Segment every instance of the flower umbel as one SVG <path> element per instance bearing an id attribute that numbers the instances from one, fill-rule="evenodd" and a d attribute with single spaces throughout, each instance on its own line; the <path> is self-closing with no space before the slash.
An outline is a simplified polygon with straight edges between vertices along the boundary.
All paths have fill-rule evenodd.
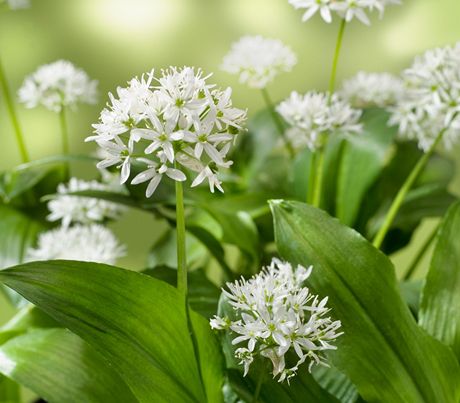
<path id="1" fill-rule="evenodd" d="M 229 330 L 236 335 L 232 342 L 233 345 L 245 345 L 236 349 L 235 356 L 244 367 L 245 376 L 256 356 L 267 357 L 272 363 L 274 377 L 279 376 L 280 383 L 296 375 L 299 365 L 309 360 L 309 370 L 316 364 L 327 365 L 323 351 L 337 349 L 332 343 L 343 333 L 337 331 L 341 326 L 341 321 L 333 321 L 327 314 L 331 311 L 327 306 L 327 297 L 322 299 L 312 294 L 304 284 L 311 273 L 312 267 L 307 269 L 299 265 L 294 270 L 289 263 L 274 258 L 270 265 L 257 275 L 247 281 L 243 279 L 227 284 L 229 291 L 223 291 L 234 310 L 234 319 L 216 316 L 210 322 L 212 329 Z M 289 352 L 295 353 L 296 358 L 291 365 L 286 355 Z"/>
<path id="2" fill-rule="evenodd" d="M 111 104 L 102 111 L 99 123 L 94 125 L 96 135 L 88 137 L 86 141 L 95 141 L 105 152 L 106 158 L 98 164 L 99 169 L 114 166 L 121 168 L 121 183 L 125 183 L 131 175 L 131 168 L 135 163 L 141 170 L 132 180 L 132 184 L 148 183 L 146 194 L 148 198 L 152 195 L 164 177 L 177 181 L 185 181 L 187 177 L 184 171 L 188 169 L 199 174 L 191 185 L 197 185 L 206 179 L 213 193 L 215 187 L 222 191 L 217 175 L 220 168 L 228 168 L 233 162 L 226 159 L 231 146 L 246 119 L 246 111 L 232 107 L 231 89 L 221 90 L 206 81 L 210 76 L 203 76 L 202 70 L 189 67 L 178 68 L 173 67 L 162 71 L 160 78 L 155 78 L 152 72 L 140 78 L 133 78 L 126 88 L 117 88 L 117 97 L 109 93 Z"/>
<path id="3" fill-rule="evenodd" d="M 440 133 L 445 130 L 443 138 L 445 147 L 449 148 L 460 138 L 460 43 L 452 47 L 451 46 L 430 50 L 416 58 L 411 68 L 407 69 L 403 74 L 405 93 L 396 106 L 390 109 L 392 113 L 390 123 L 399 126 L 400 139 L 417 140 L 420 148 L 424 150 L 428 150 Z"/>
<path id="4" fill-rule="evenodd" d="M 30 1 L 28 0 L 6 0 L 5 2 L 10 9 L 15 10 L 29 8 L 30 6 Z M 0 6 L 3 2 L 4 1 L 0 1 Z"/>
<path id="5" fill-rule="evenodd" d="M 94 104 L 97 100 L 97 81 L 91 80 L 84 71 L 74 66 L 70 61 L 60 60 L 53 63 L 41 66 L 32 74 L 26 78 L 18 93 L 20 102 L 24 103 L 27 108 L 34 108 L 40 104 L 55 112 L 60 112 L 63 107 L 73 107 L 80 103 Z"/>
<path id="6" fill-rule="evenodd" d="M 294 8 L 305 10 L 301 21 L 306 21 L 308 20 L 317 13 L 319 13 L 324 21 L 328 23 L 332 22 L 332 17 L 334 13 L 348 22 L 355 18 L 356 18 L 366 25 L 370 25 L 370 22 L 366 12 L 377 10 L 382 18 L 386 5 L 392 5 L 401 4 L 401 0 L 289 0 L 289 2 Z"/>
<path id="7" fill-rule="evenodd" d="M 221 68 L 226 72 L 239 75 L 240 82 L 246 84 L 250 87 L 260 89 L 265 88 L 278 74 L 291 71 L 294 66 L 297 62 L 296 56 L 289 47 L 283 44 L 280 40 L 274 39 L 269 39 L 259 36 L 244 36 L 232 45 L 230 52 L 225 56 Z"/>
<path id="8" fill-rule="evenodd" d="M 62 220 L 62 226 L 67 227 L 72 223 L 89 224 L 95 222 L 101 222 L 107 219 L 117 219 L 125 209 L 118 204 L 97 198 L 68 195 L 71 193 L 90 190 L 121 193 L 124 190 L 117 184 L 106 184 L 96 181 L 86 181 L 75 178 L 71 178 L 68 184 L 58 184 L 57 193 L 48 203 L 48 209 L 51 211 L 47 218 L 51 221 L 55 221 Z"/>
<path id="9" fill-rule="evenodd" d="M 353 77 L 345 81 L 340 92 L 342 98 L 349 101 L 353 107 L 360 108 L 371 107 L 375 106 L 380 107 L 386 107 L 395 105 L 404 94 L 404 89 L 402 80 L 394 75 L 387 73 L 369 73 L 361 71 Z"/>
<path id="10" fill-rule="evenodd" d="M 26 254 L 26 261 L 50 260 L 59 259 L 85 261 L 110 264 L 115 264 L 116 260 L 125 255 L 125 247 L 120 244 L 111 231 L 99 224 L 93 224 L 89 226 L 77 225 L 69 228 L 61 227 L 40 234 L 37 247 L 29 249 Z"/>
<path id="11" fill-rule="evenodd" d="M 346 102 L 342 100 L 335 94 L 329 99 L 328 94 L 324 93 L 310 92 L 304 95 L 293 91 L 289 97 L 275 108 L 279 114 L 291 125 L 286 134 L 293 147 L 298 150 L 306 146 L 312 150 L 320 148 L 324 142 L 324 137 L 334 132 L 347 133 L 360 133 L 362 130 L 362 126 L 359 122 L 361 111 L 354 109 Z"/>

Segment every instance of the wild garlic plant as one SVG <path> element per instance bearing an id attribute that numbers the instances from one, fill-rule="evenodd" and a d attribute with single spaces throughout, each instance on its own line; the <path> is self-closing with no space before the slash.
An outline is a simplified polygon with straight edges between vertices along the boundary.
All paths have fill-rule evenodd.
<path id="1" fill-rule="evenodd" d="M 101 112 L 100 122 L 94 125 L 95 135 L 88 137 L 86 141 L 95 141 L 105 152 L 107 157 L 97 165 L 100 169 L 115 166 L 121 169 L 121 184 L 126 183 L 130 178 L 132 165 L 138 164 L 140 172 L 131 179 L 131 184 L 135 185 L 147 182 L 146 196 L 151 197 L 164 177 L 175 181 L 178 267 L 178 286 L 185 294 L 187 290 L 187 274 L 185 250 L 185 220 L 182 182 L 187 181 L 187 176 L 194 176 L 191 187 L 207 182 L 212 193 L 216 189 L 223 192 L 218 172 L 231 166 L 232 162 L 227 156 L 238 135 L 243 129 L 247 111 L 233 107 L 231 97 L 232 89 L 221 90 L 207 81 L 211 75 L 204 75 L 203 70 L 190 67 L 171 67 L 162 71 L 159 78 L 155 78 L 153 71 L 139 78 L 132 79 L 126 88 L 117 88 L 117 97 L 109 93 L 110 105 Z"/>

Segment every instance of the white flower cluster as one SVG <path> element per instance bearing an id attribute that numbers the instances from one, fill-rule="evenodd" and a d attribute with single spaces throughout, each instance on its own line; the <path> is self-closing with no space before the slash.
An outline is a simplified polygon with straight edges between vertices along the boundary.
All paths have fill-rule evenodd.
<path id="1" fill-rule="evenodd" d="M 289 2 L 295 9 L 304 9 L 305 11 L 302 20 L 305 21 L 309 20 L 313 15 L 319 12 L 324 21 L 328 23 L 332 22 L 332 14 L 337 14 L 340 18 L 344 19 L 348 22 L 355 18 L 356 18 L 366 25 L 370 25 L 369 19 L 366 13 L 376 10 L 380 13 L 381 18 L 387 5 L 397 4 L 401 4 L 401 0 L 289 0 Z"/>
<path id="2" fill-rule="evenodd" d="M 360 133 L 362 130 L 362 126 L 359 122 L 361 111 L 351 107 L 349 103 L 341 100 L 337 94 L 330 96 L 326 93 L 310 92 L 302 95 L 294 91 L 287 99 L 277 106 L 277 111 L 292 128 L 285 133 L 294 148 L 299 149 L 306 146 L 313 151 L 321 147 L 324 143 L 324 137 L 334 132 L 347 133 Z"/>
<path id="3" fill-rule="evenodd" d="M 309 371 L 314 364 L 326 364 L 323 351 L 337 349 L 331 343 L 343 333 L 337 332 L 341 325 L 341 321 L 334 321 L 328 316 L 327 297 L 320 300 L 318 296 L 311 294 L 304 284 L 312 271 L 312 267 L 307 269 L 299 265 L 295 270 L 289 263 L 273 258 L 271 265 L 248 281 L 242 280 L 226 284 L 231 292 L 223 291 L 235 311 L 237 320 L 215 316 L 210 323 L 212 328 L 220 330 L 229 329 L 237 335 L 232 341 L 233 345 L 248 343 L 243 347 L 236 348 L 235 354 L 244 366 L 244 375 L 246 375 L 251 364 L 257 355 L 271 359 L 273 366 L 273 377 L 279 376 L 281 382 L 295 376 L 299 366 L 309 358 Z M 285 355 L 290 351 L 295 352 L 298 359 L 294 366 L 287 368 Z"/>
<path id="4" fill-rule="evenodd" d="M 361 71 L 353 77 L 345 81 L 340 92 L 340 96 L 344 99 L 349 101 L 354 107 L 361 108 L 376 106 L 379 107 L 386 107 L 395 105 L 404 94 L 403 80 L 389 73 L 369 73 Z"/>
<path id="5" fill-rule="evenodd" d="M 274 39 L 269 39 L 259 36 L 245 36 L 241 38 L 233 44 L 229 53 L 224 58 L 221 68 L 225 71 L 232 74 L 239 75 L 240 82 L 246 84 L 251 88 L 264 89 L 279 73 L 291 71 L 294 66 L 297 62 L 297 58 L 290 48 L 283 44 L 280 40 Z"/>
<path id="6" fill-rule="evenodd" d="M 41 104 L 50 110 L 58 113 L 65 106 L 73 107 L 78 103 L 84 103 L 93 104 L 97 102 L 97 86 L 98 82 L 90 79 L 84 71 L 76 67 L 69 61 L 60 60 L 53 63 L 41 66 L 32 74 L 26 78 L 18 93 L 20 102 L 24 103 L 27 108 L 33 108 Z"/>
<path id="7" fill-rule="evenodd" d="M 23 9 L 31 7 L 30 6 L 30 1 L 28 0 L 6 0 L 6 3 L 9 8 L 13 10 Z M 0 4 L 2 3 L 0 0 Z"/>
<path id="8" fill-rule="evenodd" d="M 37 247 L 29 249 L 26 254 L 26 261 L 51 260 L 59 259 L 85 261 L 110 264 L 115 264 L 116 260 L 125 255 L 125 248 L 120 244 L 111 231 L 99 224 L 94 224 L 87 226 L 78 225 L 71 227 L 61 227 L 40 234 Z"/>
<path id="9" fill-rule="evenodd" d="M 431 147 L 440 132 L 444 132 L 443 139 L 448 149 L 460 138 L 460 43 L 455 46 L 433 49 L 416 58 L 411 68 L 407 69 L 403 74 L 405 86 L 405 94 L 395 107 L 391 109 L 392 113 L 390 124 L 399 125 L 399 134 L 402 139 L 417 140 L 420 148 L 426 151 Z"/>
<path id="10" fill-rule="evenodd" d="M 216 187 L 223 192 L 220 181 L 216 174 L 219 168 L 228 168 L 233 162 L 225 159 L 237 133 L 241 130 L 246 118 L 246 111 L 234 108 L 231 99 L 231 87 L 223 91 L 206 82 L 209 76 L 204 77 L 202 71 L 189 67 L 178 68 L 172 67 L 164 71 L 159 79 L 154 78 L 153 71 L 145 77 L 131 79 L 127 88 L 117 88 L 118 98 L 109 93 L 111 103 L 101 114 L 99 123 L 94 125 L 96 135 L 87 138 L 86 141 L 95 141 L 109 155 L 97 165 L 100 169 L 115 165 L 121 168 L 121 183 L 125 183 L 129 178 L 133 163 L 141 167 L 141 172 L 132 179 L 132 185 L 149 181 L 146 192 L 147 197 L 151 196 L 165 175 L 176 181 L 186 181 L 186 175 L 183 171 L 187 169 L 198 173 L 191 186 L 195 187 L 207 179 L 212 193 Z M 153 85 L 154 79 L 158 85 Z"/>
<path id="11" fill-rule="evenodd" d="M 94 222 L 102 222 L 106 219 L 117 219 L 124 210 L 123 206 L 97 198 L 74 196 L 68 194 L 83 191 L 92 191 L 90 190 L 121 193 L 123 190 L 120 185 L 107 184 L 96 181 L 86 181 L 75 178 L 71 178 L 68 184 L 60 184 L 57 189 L 57 195 L 52 198 L 48 203 L 48 209 L 51 211 L 47 218 L 51 221 L 55 221 L 62 220 L 62 226 L 67 227 L 72 223 L 88 224 Z"/>

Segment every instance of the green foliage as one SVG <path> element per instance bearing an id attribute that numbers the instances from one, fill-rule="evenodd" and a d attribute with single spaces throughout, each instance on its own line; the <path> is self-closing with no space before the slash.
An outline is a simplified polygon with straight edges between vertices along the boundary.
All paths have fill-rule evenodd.
<path id="1" fill-rule="evenodd" d="M 330 358 L 337 368 L 344 372 L 356 386 L 360 394 L 368 401 L 415 402 L 457 402 L 460 396 L 460 369 L 450 349 L 429 336 L 417 326 L 412 315 L 400 296 L 392 263 L 356 232 L 342 225 L 322 211 L 300 203 L 276 201 L 272 205 L 275 223 L 275 236 L 281 256 L 294 264 L 313 265 L 314 270 L 309 282 L 314 292 L 322 296 L 328 296 L 332 316 L 342 321 L 344 335 L 338 339 L 336 352 L 330 353 Z"/>
<path id="2" fill-rule="evenodd" d="M 460 359 L 460 246 L 459 238 L 460 230 L 460 202 L 457 202 L 448 210 L 438 234 L 438 238 L 422 295 L 419 320 L 420 325 L 429 333 L 452 348 L 458 359 Z"/>
<path id="3" fill-rule="evenodd" d="M 163 282 L 144 275 L 105 265 L 67 261 L 53 261 L 26 264 L 0 272 L 0 279 L 8 286 L 19 292 L 63 325 L 81 337 L 115 367 L 138 400 L 161 402 L 173 401 L 188 402 L 204 402 L 212 396 L 219 396 L 221 385 L 216 379 L 223 379 L 223 374 L 217 370 L 220 365 L 217 361 L 220 353 L 213 347 L 211 330 L 203 325 L 203 320 L 190 313 L 190 319 L 198 337 L 190 339 L 185 299 L 176 289 Z"/>
<path id="4" fill-rule="evenodd" d="M 12 339 L 0 346 L 0 372 L 32 390 L 40 396 L 51 402 L 98 402 L 113 401 L 134 402 L 138 401 L 117 373 L 102 358 L 98 353 L 80 338 L 67 330 L 54 328 L 32 330 Z"/>
<path id="5" fill-rule="evenodd" d="M 0 268 L 4 268 L 15 265 L 22 262 L 25 256 L 26 251 L 28 247 L 34 246 L 37 235 L 45 227 L 39 222 L 34 220 L 22 213 L 10 207 L 0 204 Z M 25 303 L 23 299 L 14 292 L 2 286 L 2 289 L 12 304 L 22 307 Z"/>

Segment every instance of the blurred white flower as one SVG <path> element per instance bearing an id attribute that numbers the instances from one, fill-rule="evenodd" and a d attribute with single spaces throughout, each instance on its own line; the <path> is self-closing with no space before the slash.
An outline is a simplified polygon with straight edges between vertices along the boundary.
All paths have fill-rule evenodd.
<path id="1" fill-rule="evenodd" d="M 13 10 L 29 8 L 30 6 L 30 1 L 28 0 L 6 0 L 7 5 Z"/>
<path id="2" fill-rule="evenodd" d="M 60 60 L 53 63 L 41 66 L 34 73 L 27 77 L 18 92 L 20 102 L 24 103 L 27 108 L 33 108 L 41 104 L 47 108 L 55 112 L 59 112 L 63 106 L 68 107 L 73 107 L 80 103 L 84 103 L 93 104 L 97 102 L 97 81 L 91 80 L 84 71 L 76 67 L 69 61 Z"/>
<path id="3" fill-rule="evenodd" d="M 110 106 L 102 111 L 99 123 L 94 125 L 95 135 L 88 137 L 85 141 L 95 141 L 105 152 L 105 159 L 98 164 L 98 168 L 105 168 L 115 165 L 121 169 L 121 183 L 126 182 L 130 176 L 132 163 L 143 168 L 130 183 L 137 184 L 149 181 L 146 192 L 147 197 L 151 196 L 165 176 L 176 181 L 186 181 L 186 175 L 183 170 L 188 169 L 199 174 L 191 185 L 195 186 L 207 179 L 212 192 L 215 187 L 223 191 L 216 174 L 220 168 L 228 168 L 232 162 L 225 159 L 229 150 L 246 119 L 246 111 L 232 107 L 231 89 L 221 90 L 206 81 L 210 76 L 203 76 L 202 70 L 189 67 L 178 68 L 172 67 L 163 71 L 158 79 L 154 77 L 153 71 L 139 79 L 135 78 L 129 82 L 127 88 L 117 88 L 117 97 L 110 94 Z"/>
<path id="4" fill-rule="evenodd" d="M 388 107 L 396 104 L 399 99 L 403 96 L 404 92 L 403 82 L 400 78 L 388 73 L 369 73 L 361 71 L 353 77 L 345 81 L 339 94 L 345 100 L 349 101 L 353 107 L 362 108 L 375 106 L 380 107 Z"/>
<path id="5" fill-rule="evenodd" d="M 301 21 L 306 21 L 319 12 L 324 21 L 328 23 L 332 22 L 332 17 L 334 13 L 348 22 L 355 18 L 367 25 L 371 24 L 366 13 L 375 10 L 379 11 L 380 16 L 382 16 L 385 8 L 388 5 L 402 4 L 400 0 L 289 0 L 289 2 L 294 8 L 305 10 Z"/>
<path id="6" fill-rule="evenodd" d="M 259 36 L 245 36 L 233 43 L 230 51 L 224 58 L 221 68 L 225 71 L 232 74 L 239 75 L 240 82 L 246 84 L 250 87 L 260 89 L 265 88 L 278 74 L 291 71 L 294 66 L 297 62 L 296 56 L 289 47 L 283 44 L 280 40 L 274 39 L 269 39 Z"/>
<path id="7" fill-rule="evenodd" d="M 117 219 L 125 209 L 118 204 L 97 198 L 68 195 L 71 193 L 82 191 L 92 191 L 90 190 L 110 192 L 122 193 L 123 189 L 119 183 L 114 184 L 112 177 L 110 185 L 96 181 L 86 181 L 75 178 L 71 178 L 68 184 L 58 184 L 57 193 L 48 203 L 48 209 L 51 211 L 47 218 L 51 221 L 55 221 L 62 220 L 62 226 L 67 227 L 72 223 L 89 224 L 95 222 L 102 222 L 106 219 Z"/>
<path id="8" fill-rule="evenodd" d="M 327 315 L 330 310 L 327 306 L 327 297 L 322 299 L 312 294 L 304 284 L 311 273 L 312 267 L 307 269 L 299 265 L 294 270 L 289 263 L 273 259 L 270 265 L 257 275 L 247 281 L 242 279 L 233 283 L 227 283 L 229 291 L 223 291 L 234 310 L 235 320 L 215 316 L 210 322 L 211 328 L 219 330 L 229 330 L 237 336 L 231 341 L 234 346 L 244 343 L 244 347 L 239 347 L 234 353 L 244 367 L 244 374 L 246 375 L 252 362 L 257 355 L 269 358 L 273 366 L 273 377 L 279 376 L 281 382 L 295 376 L 299 366 L 309 359 L 309 369 L 316 364 L 327 365 L 323 351 L 337 349 L 332 343 L 342 334 L 338 330 L 341 326 L 341 321 L 334 321 Z M 290 367 L 284 355 L 290 351 L 295 352 L 298 360 Z"/>
<path id="9" fill-rule="evenodd" d="M 450 148 L 460 137 L 460 43 L 454 46 L 433 49 L 416 58 L 411 68 L 404 71 L 403 76 L 405 87 L 405 93 L 396 106 L 390 109 L 392 113 L 390 124 L 399 125 L 399 134 L 401 139 L 416 140 L 420 148 L 426 151 L 430 148 L 442 130 L 445 147 Z"/>
<path id="10" fill-rule="evenodd" d="M 110 264 L 115 264 L 116 260 L 125 255 L 125 247 L 121 245 L 110 230 L 98 224 L 93 224 L 89 226 L 78 225 L 71 227 L 61 227 L 43 233 L 39 235 L 37 248 L 29 248 L 26 254 L 26 261 L 51 260 L 55 260 L 60 259 L 85 261 Z"/>
<path id="11" fill-rule="evenodd" d="M 312 150 L 322 147 L 325 141 L 324 137 L 336 132 L 343 133 L 360 133 L 362 130 L 362 125 L 358 122 L 362 111 L 354 109 L 346 102 L 340 99 L 338 95 L 334 94 L 330 99 L 327 93 L 310 92 L 304 95 L 302 95 L 296 92 L 292 92 L 289 98 L 278 105 L 277 111 L 292 128 L 285 133 L 295 149 L 305 145 Z"/>

